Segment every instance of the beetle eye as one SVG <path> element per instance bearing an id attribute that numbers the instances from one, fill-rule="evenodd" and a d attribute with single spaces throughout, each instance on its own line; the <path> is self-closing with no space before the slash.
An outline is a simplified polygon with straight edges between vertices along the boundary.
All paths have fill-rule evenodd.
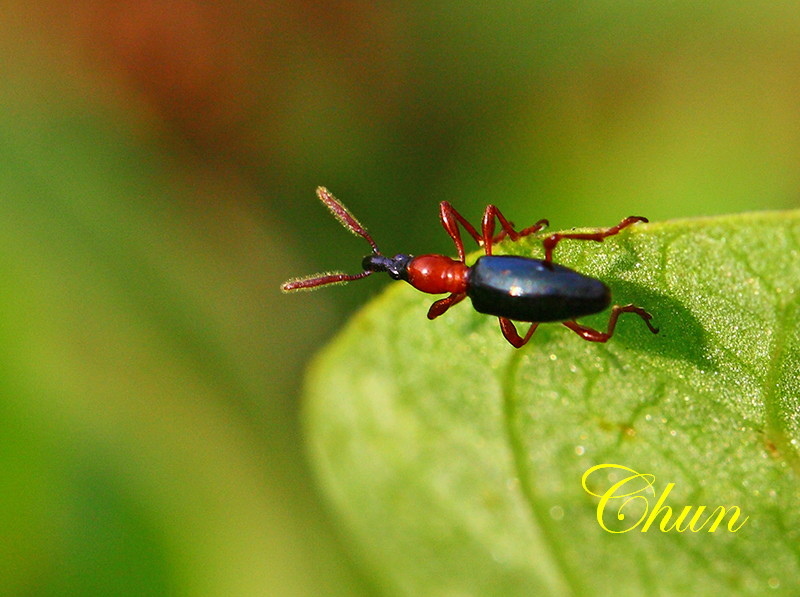
<path id="1" fill-rule="evenodd" d="M 388 270 L 390 277 L 396 280 L 408 280 L 408 265 L 413 257 L 406 254 L 397 254 L 392 258 L 391 263 L 388 268 Z"/>

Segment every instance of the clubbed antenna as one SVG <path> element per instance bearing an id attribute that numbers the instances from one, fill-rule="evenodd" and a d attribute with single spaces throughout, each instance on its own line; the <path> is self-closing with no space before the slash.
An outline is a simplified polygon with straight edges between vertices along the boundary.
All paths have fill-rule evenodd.
<path id="1" fill-rule="evenodd" d="M 342 203 L 338 200 L 324 187 L 318 187 L 316 191 L 317 196 L 343 226 L 353 233 L 365 239 L 371 247 L 373 254 L 381 255 L 377 245 L 367 231 Z M 284 293 L 299 290 L 311 290 L 324 285 L 335 284 L 342 284 L 369 276 L 374 270 L 366 270 L 357 274 L 347 274 L 340 272 L 332 272 L 321 274 L 315 274 L 305 277 L 292 279 L 282 284 L 281 289 Z"/>
<path id="2" fill-rule="evenodd" d="M 332 272 L 324 274 L 314 274 L 310 276 L 301 278 L 295 278 L 283 283 L 280 288 L 284 293 L 299 290 L 312 290 L 320 286 L 332 284 L 342 284 L 363 278 L 373 273 L 372 271 L 365 271 L 358 274 L 347 274 L 339 272 Z"/>
<path id="3" fill-rule="evenodd" d="M 324 187 L 318 187 L 316 193 L 318 197 L 329 209 L 344 227 L 353 233 L 365 239 L 370 245 L 374 254 L 379 254 L 380 252 L 375 242 L 366 230 L 342 203 L 338 200 Z"/>

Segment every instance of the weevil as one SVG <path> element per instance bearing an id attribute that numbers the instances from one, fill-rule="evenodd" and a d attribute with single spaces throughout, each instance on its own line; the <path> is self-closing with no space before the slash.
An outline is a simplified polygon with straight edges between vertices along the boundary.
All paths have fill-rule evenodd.
<path id="1" fill-rule="evenodd" d="M 513 347 L 519 348 L 526 345 L 541 322 L 560 322 L 587 341 L 606 342 L 613 335 L 618 318 L 623 313 L 634 313 L 640 317 L 654 335 L 659 332 L 650 322 L 652 315 L 642 308 L 631 304 L 613 306 L 606 331 L 601 331 L 576 323 L 576 318 L 604 311 L 611 303 L 611 292 L 603 282 L 553 262 L 553 252 L 558 243 L 565 239 L 588 240 L 599 242 L 638 222 L 648 222 L 645 217 L 629 216 L 613 227 L 598 229 L 592 232 L 565 232 L 553 233 L 543 239 L 544 259 L 492 254 L 493 245 L 507 237 L 514 241 L 542 230 L 549 224 L 545 219 L 517 232 L 496 206 L 488 205 L 484 210 L 480 234 L 448 201 L 441 201 L 439 209 L 441 223 L 454 242 L 458 255 L 458 260 L 440 254 L 384 256 L 371 236 L 345 206 L 323 187 L 318 187 L 317 195 L 344 227 L 367 241 L 373 251 L 362 260 L 362 272 L 355 274 L 333 272 L 289 280 L 280 287 L 285 292 L 313 289 L 324 285 L 344 283 L 364 278 L 376 272 L 386 272 L 392 279 L 405 281 L 418 290 L 431 294 L 449 294 L 431 305 L 426 316 L 432 320 L 443 314 L 451 307 L 469 296 L 476 311 L 498 317 L 502 334 Z M 486 252 L 471 266 L 466 266 L 464 249 L 459 224 Z M 513 321 L 532 323 L 526 333 L 520 336 Z M 503 229 L 495 236 L 497 221 Z"/>

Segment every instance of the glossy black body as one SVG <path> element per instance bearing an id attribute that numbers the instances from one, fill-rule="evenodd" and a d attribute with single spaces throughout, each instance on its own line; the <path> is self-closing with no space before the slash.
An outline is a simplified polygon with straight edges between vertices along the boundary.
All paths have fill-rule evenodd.
<path id="1" fill-rule="evenodd" d="M 609 306 L 611 298 L 609 288 L 600 281 L 560 265 L 540 260 L 516 256 L 501 256 L 488 255 L 479 258 L 469 272 L 467 294 L 478 312 L 520 321 L 535 322 L 566 321 L 602 311 Z"/>

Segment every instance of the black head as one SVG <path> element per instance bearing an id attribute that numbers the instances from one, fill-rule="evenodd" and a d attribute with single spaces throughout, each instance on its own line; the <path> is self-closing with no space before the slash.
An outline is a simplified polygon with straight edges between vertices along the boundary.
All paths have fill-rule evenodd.
<path id="1" fill-rule="evenodd" d="M 407 266 L 413 258 L 411 255 L 399 254 L 391 258 L 386 257 L 380 254 L 372 254 L 366 256 L 362 261 L 362 266 L 364 271 L 375 272 L 387 272 L 392 279 L 399 280 L 408 280 Z"/>

